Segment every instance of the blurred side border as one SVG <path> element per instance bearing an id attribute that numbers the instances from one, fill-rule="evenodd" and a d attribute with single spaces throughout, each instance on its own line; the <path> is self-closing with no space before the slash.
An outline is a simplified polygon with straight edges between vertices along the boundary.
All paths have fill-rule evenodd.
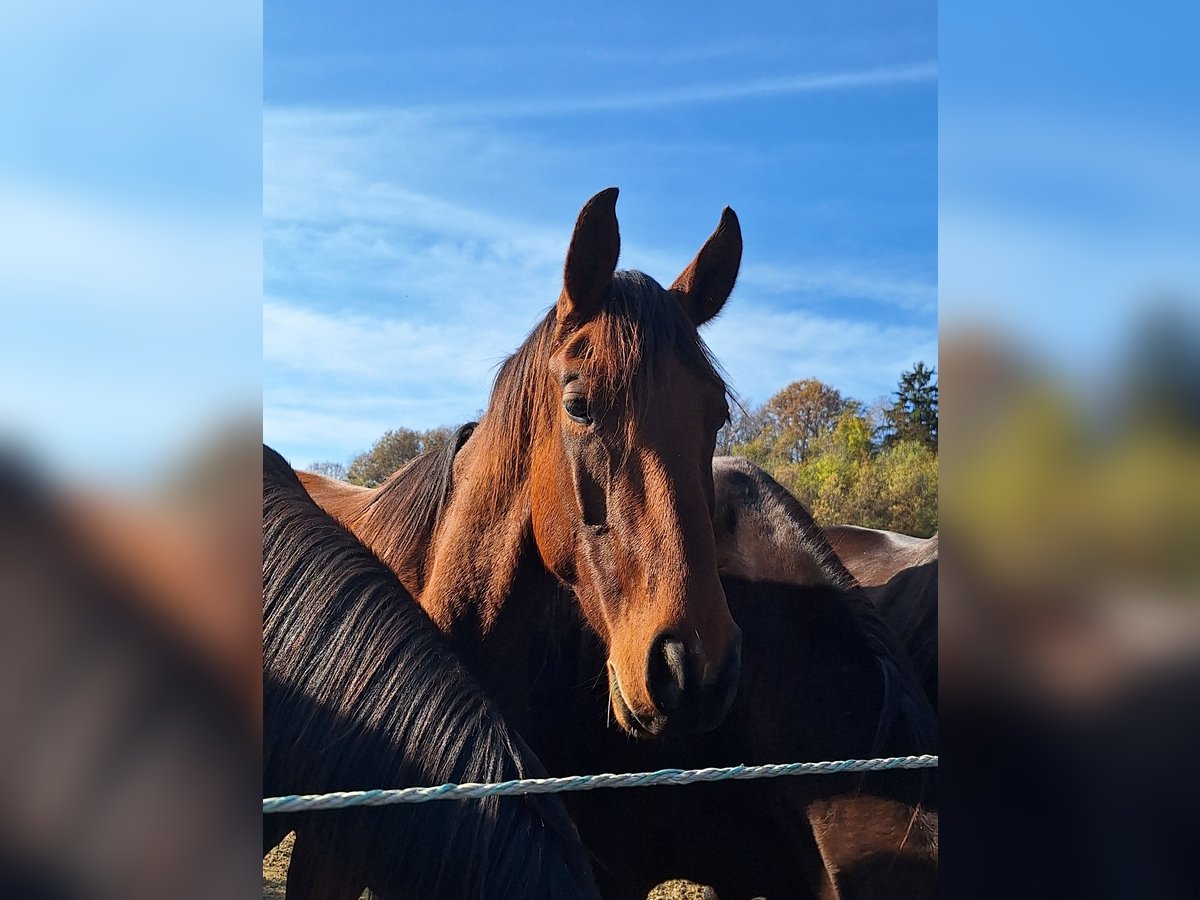
<path id="1" fill-rule="evenodd" d="M 260 889 L 261 668 L 260 611 L 262 5 L 226 0 L 196 6 L 117 0 L 98 4 L 17 1 L 7 6 L 0 36 L 0 106 L 6 113 L 0 152 L 0 675 L 0 897 L 253 897 Z"/>
<path id="2" fill-rule="evenodd" d="M 1200 122 L 1194 114 L 1200 62 L 1188 44 L 1200 21 L 1196 8 L 1183 3 L 1050 5 L 1017 2 L 998 9 L 944 1 L 940 9 L 939 302 L 941 421 L 939 512 L 948 547 L 940 597 L 943 834 L 942 878 L 945 896 L 1189 897 L 1199 888 L 1190 821 L 1200 798 L 1200 602 L 1200 237 Z"/>

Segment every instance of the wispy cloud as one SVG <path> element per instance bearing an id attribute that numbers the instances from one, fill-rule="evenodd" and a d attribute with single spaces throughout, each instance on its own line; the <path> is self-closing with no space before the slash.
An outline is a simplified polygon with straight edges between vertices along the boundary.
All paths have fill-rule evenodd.
<path id="1" fill-rule="evenodd" d="M 486 102 L 447 102 L 432 106 L 413 105 L 405 108 L 410 112 L 447 117 L 547 117 L 603 112 L 632 111 L 808 94 L 867 90 L 910 85 L 935 83 L 937 76 L 937 64 L 932 60 L 890 66 L 832 72 L 794 74 L 727 82 L 711 82 L 589 96 L 565 96 L 552 94 L 538 97 L 495 98 Z"/>
<path id="2" fill-rule="evenodd" d="M 376 381 L 397 384 L 427 384 L 436 379 L 443 387 L 459 386 L 471 389 L 486 378 L 500 354 L 497 347 L 515 347 L 512 334 L 481 321 L 464 321 L 457 324 L 430 321 L 424 323 L 394 316 L 358 314 L 346 311 L 330 314 L 313 311 L 270 297 L 263 304 L 263 357 L 266 364 L 312 375 L 335 375 L 352 377 L 365 387 Z"/>
<path id="3" fill-rule="evenodd" d="M 402 425 L 421 428 L 467 421 L 484 405 L 496 364 L 521 341 L 521 333 L 509 333 L 477 319 L 411 318 L 403 313 L 369 315 L 349 310 L 318 312 L 279 297 L 264 301 L 264 434 L 269 443 L 302 465 L 317 459 L 345 460 L 369 446 L 384 430 Z"/>
<path id="4" fill-rule="evenodd" d="M 512 66 L 514 59 L 541 63 L 593 61 L 609 64 L 634 64 L 640 67 L 671 67 L 762 54 L 769 51 L 756 41 L 737 40 L 725 43 L 699 44 L 690 46 L 656 47 L 651 51 L 641 46 L 627 47 L 594 44 L 544 45 L 491 43 L 456 48 L 456 54 L 474 61 Z M 418 64 L 432 67 L 446 64 L 447 52 L 443 47 L 427 47 L 419 49 L 406 48 L 387 52 L 362 51 L 338 53 L 323 52 L 318 55 L 301 55 L 274 61 L 275 65 L 320 67 L 324 69 L 374 69 L 395 71 L 402 64 Z M 794 48 L 787 46 L 787 53 L 794 53 Z M 782 52 L 772 47 L 776 56 Z"/>
<path id="5" fill-rule="evenodd" d="M 853 266 L 843 262 L 835 265 L 817 263 L 808 265 L 760 263 L 744 266 L 738 283 L 768 294 L 798 297 L 817 296 L 829 299 L 853 299 L 888 305 L 914 313 L 937 314 L 937 286 L 934 282 L 885 270 L 879 272 L 873 264 L 860 262 Z"/>
<path id="6" fill-rule="evenodd" d="M 868 89 L 917 83 L 930 83 L 937 79 L 937 66 L 933 61 L 913 64 L 842 72 L 794 75 L 730 83 L 700 84 L 656 91 L 633 92 L 604 97 L 582 98 L 575 100 L 545 101 L 549 112 L 558 113 L 645 109 L 686 104 L 713 103 L 788 95 Z M 533 115 L 539 114 L 539 106 L 535 104 L 514 104 L 510 111 Z"/>

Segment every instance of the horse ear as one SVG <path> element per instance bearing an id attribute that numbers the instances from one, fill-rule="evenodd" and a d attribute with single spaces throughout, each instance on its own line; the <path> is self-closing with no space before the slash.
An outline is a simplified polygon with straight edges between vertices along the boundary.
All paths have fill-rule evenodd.
<path id="1" fill-rule="evenodd" d="M 693 323 L 698 327 L 715 317 L 721 310 L 733 288 L 739 271 L 743 246 L 740 226 L 737 215 L 727 206 L 716 229 L 703 246 L 695 258 L 675 281 L 672 287 Z"/>
<path id="2" fill-rule="evenodd" d="M 558 323 L 578 325 L 591 319 L 598 311 L 606 296 L 615 271 L 620 249 L 620 239 L 615 209 L 619 188 L 612 187 L 597 194 L 586 203 L 579 214 L 569 247 L 564 268 L 564 288 L 556 306 Z"/>

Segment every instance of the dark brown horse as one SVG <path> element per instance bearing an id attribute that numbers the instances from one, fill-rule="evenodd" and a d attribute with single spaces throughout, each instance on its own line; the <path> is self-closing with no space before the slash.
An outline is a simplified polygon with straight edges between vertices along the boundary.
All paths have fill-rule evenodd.
<path id="1" fill-rule="evenodd" d="M 734 285 L 743 246 L 737 217 L 727 208 L 715 232 L 669 290 L 642 273 L 615 271 L 620 245 L 613 188 L 596 195 L 582 208 L 567 252 L 563 288 L 555 306 L 498 373 L 486 415 L 445 472 L 428 471 L 429 462 L 371 492 L 358 491 L 312 475 L 303 476 L 311 495 L 395 571 L 483 683 L 523 727 L 531 673 L 522 657 L 531 621 L 545 598 L 563 585 L 571 587 L 584 619 L 604 642 L 611 707 L 618 723 L 632 734 L 658 735 L 671 726 L 687 730 L 711 729 L 723 719 L 736 689 L 741 634 L 730 616 L 717 571 L 711 521 L 713 498 L 711 462 L 716 433 L 728 415 L 726 390 L 696 329 L 719 313 Z"/>
<path id="2" fill-rule="evenodd" d="M 760 467 L 741 457 L 716 457 L 713 466 L 717 500 L 716 533 L 720 571 L 753 579 L 800 585 L 824 582 L 823 569 L 832 572 L 839 583 L 873 587 L 884 585 L 900 572 L 938 560 L 938 535 L 923 539 L 895 532 L 845 525 L 818 526 L 800 502 Z"/>
<path id="3" fill-rule="evenodd" d="M 467 781 L 488 782 L 544 775 L 539 761 L 445 647 L 443 637 L 384 565 L 310 500 L 291 469 L 273 450 L 263 447 L 263 606 L 264 720 L 263 779 L 267 795 L 345 790 L 371 785 L 393 787 Z M 391 806 L 380 808 L 264 816 L 264 853 L 293 828 L 297 833 L 287 885 L 290 900 L 323 897 L 356 899 L 364 885 L 383 897 L 462 898 L 589 898 L 598 897 L 580 841 L 558 797 L 532 796 Z"/>
<path id="4" fill-rule="evenodd" d="M 719 568 L 723 575 L 749 580 L 801 586 L 826 585 L 848 588 L 858 583 L 831 546 L 820 528 L 800 502 L 761 468 L 741 457 L 722 456 L 713 459 L 716 506 L 714 526 Z"/>
<path id="5" fill-rule="evenodd" d="M 892 532 L 843 525 L 820 528 L 796 498 L 762 469 L 740 457 L 721 457 L 713 460 L 718 512 L 714 518 L 719 567 L 723 575 L 802 586 L 827 583 L 846 588 L 858 583 L 893 631 L 910 660 L 935 711 L 938 705 L 938 536 L 922 539 Z"/>
<path id="6" fill-rule="evenodd" d="M 926 772 L 900 772 L 865 776 L 818 776 L 570 794 L 566 801 L 593 860 L 604 897 L 641 900 L 652 886 L 675 877 L 713 886 L 723 900 L 754 898 L 933 898 L 937 890 L 936 780 Z M 551 770 L 630 771 L 934 753 L 936 720 L 889 630 L 860 594 L 827 585 L 794 586 L 723 578 L 730 607 L 744 634 L 743 676 L 730 714 L 720 727 L 703 735 L 670 735 L 658 742 L 629 742 L 605 726 L 601 698 L 579 700 L 560 728 L 571 736 L 564 763 L 548 746 L 543 756 Z"/>

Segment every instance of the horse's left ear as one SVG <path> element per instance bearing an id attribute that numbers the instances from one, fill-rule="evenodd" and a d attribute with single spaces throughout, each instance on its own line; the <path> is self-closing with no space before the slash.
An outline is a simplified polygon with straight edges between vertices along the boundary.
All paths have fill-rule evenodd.
<path id="1" fill-rule="evenodd" d="M 721 310 L 733 288 L 739 271 L 743 246 L 739 221 L 733 210 L 727 206 L 716 229 L 703 246 L 696 257 L 676 280 L 672 286 L 685 310 L 697 328 L 715 317 Z"/>

